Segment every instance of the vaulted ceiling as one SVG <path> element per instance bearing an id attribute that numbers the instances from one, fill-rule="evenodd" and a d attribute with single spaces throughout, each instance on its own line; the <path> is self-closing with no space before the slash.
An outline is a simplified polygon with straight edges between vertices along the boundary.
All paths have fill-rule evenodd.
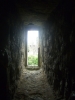
<path id="1" fill-rule="evenodd" d="M 40 0 L 16 0 L 16 5 L 21 19 L 24 23 L 26 26 L 28 23 L 32 23 L 36 25 L 39 24 L 37 25 L 42 25 L 46 20 L 50 14 L 53 10 L 54 9 L 55 9 L 57 5 L 58 5 L 60 1 L 58 0 L 42 0 L 44 1 Z"/>

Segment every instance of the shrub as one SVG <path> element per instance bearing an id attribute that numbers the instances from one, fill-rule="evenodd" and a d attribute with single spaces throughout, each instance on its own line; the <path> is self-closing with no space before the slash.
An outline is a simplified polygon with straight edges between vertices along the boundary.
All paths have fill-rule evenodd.
<path id="1" fill-rule="evenodd" d="M 38 65 L 38 57 L 36 56 L 28 56 L 28 65 Z"/>

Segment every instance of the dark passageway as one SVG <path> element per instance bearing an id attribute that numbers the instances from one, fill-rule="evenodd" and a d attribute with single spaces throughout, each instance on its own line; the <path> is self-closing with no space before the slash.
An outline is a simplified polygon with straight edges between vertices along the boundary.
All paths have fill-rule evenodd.
<path id="1" fill-rule="evenodd" d="M 75 12 L 74 1 L 70 0 L 42 0 L 16 0 L 11 1 L 7 0 L 8 1 L 2 0 L 4 1 L 0 1 L 1 6 L 0 7 L 1 11 L 0 16 L 1 21 L 0 22 L 0 100 L 75 100 L 75 27 L 74 29 L 75 23 Z M 28 40 L 28 31 L 32 31 L 31 36 L 30 34 L 29 41 Z M 38 31 L 38 36 L 34 34 L 33 35 L 33 31 Z M 35 39 L 35 43 L 33 42 Z"/>

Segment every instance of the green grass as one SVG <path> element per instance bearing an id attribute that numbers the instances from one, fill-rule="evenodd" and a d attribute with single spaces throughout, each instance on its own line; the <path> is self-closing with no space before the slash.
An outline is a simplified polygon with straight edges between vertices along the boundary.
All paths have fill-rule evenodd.
<path id="1" fill-rule="evenodd" d="M 28 56 L 28 65 L 38 65 L 38 56 Z"/>

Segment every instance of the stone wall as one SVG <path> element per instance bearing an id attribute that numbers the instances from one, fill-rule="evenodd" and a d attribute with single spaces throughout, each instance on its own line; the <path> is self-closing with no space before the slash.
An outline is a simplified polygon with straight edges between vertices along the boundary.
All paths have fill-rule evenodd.
<path id="1" fill-rule="evenodd" d="M 14 94 L 18 84 L 21 74 L 21 70 L 22 68 L 21 63 L 22 55 L 21 48 L 22 44 L 21 46 L 22 42 L 22 40 L 20 32 L 18 28 L 16 29 L 17 28 L 13 29 L 13 26 L 11 26 L 10 32 L 8 38 L 8 43 L 6 47 L 6 50 L 8 58 L 8 66 L 7 71 L 8 77 L 7 75 L 8 80 L 10 95 L 12 99 L 13 94 Z"/>
<path id="2" fill-rule="evenodd" d="M 74 35 L 75 30 L 74 28 L 75 22 L 74 15 L 75 17 L 74 12 L 74 10 L 72 2 L 65 2 L 67 1 L 63 2 L 50 14 L 50 16 L 45 24 L 45 26 L 43 30 L 44 30 L 43 37 L 43 42 L 42 40 L 43 47 L 42 51 L 43 61 L 44 70 L 46 70 L 46 72 L 49 84 L 51 85 L 54 91 L 55 96 L 56 96 L 55 100 L 59 99 L 60 100 L 64 98 L 66 100 L 68 100 L 70 98 L 73 91 L 75 92 L 75 71 L 74 73 L 75 67 L 75 51 L 74 47 L 75 43 L 75 33 Z"/>
<path id="3" fill-rule="evenodd" d="M 13 97 L 19 81 L 20 75 L 21 77 L 21 73 L 22 65 L 21 67 L 22 52 L 21 47 L 22 49 L 22 35 L 23 37 L 22 32 L 23 34 L 22 30 L 22 26 L 18 12 L 16 7 L 12 1 L 12 5 L 9 1 L 9 3 L 7 2 L 3 3 L 5 2 L 2 2 L 2 6 L 1 6 L 2 8 L 0 9 L 2 9 L 1 14 L 2 16 L 0 18 L 1 18 L 0 29 L 1 27 L 0 32 L 0 94 L 1 92 L 0 97 L 0 99 L 3 100 L 5 99 L 3 98 L 10 100 L 12 100 Z M 6 8 L 3 9 L 3 7 L 4 7 Z"/>

